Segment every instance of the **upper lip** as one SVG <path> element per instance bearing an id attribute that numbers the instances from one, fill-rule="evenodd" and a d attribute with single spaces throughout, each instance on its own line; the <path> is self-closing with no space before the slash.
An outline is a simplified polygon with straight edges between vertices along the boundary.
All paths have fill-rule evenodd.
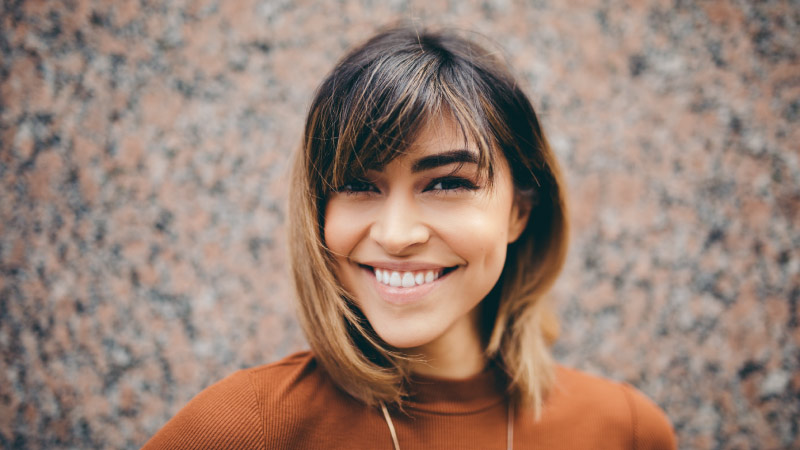
<path id="1" fill-rule="evenodd" d="M 445 269 L 443 268 L 449 267 L 440 264 L 418 261 L 420 262 L 409 261 L 405 262 L 387 261 L 365 261 L 358 264 L 369 266 L 373 268 L 390 270 L 411 272 L 411 271 L 434 270 Z"/>

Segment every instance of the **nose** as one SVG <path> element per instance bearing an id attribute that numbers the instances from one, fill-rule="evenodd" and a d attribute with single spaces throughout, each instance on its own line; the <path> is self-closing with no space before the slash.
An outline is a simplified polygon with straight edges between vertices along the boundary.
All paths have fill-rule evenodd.
<path id="1" fill-rule="evenodd" d="M 380 245 L 389 255 L 402 256 L 410 253 L 418 246 L 428 241 L 430 237 L 430 229 L 423 219 L 422 215 L 413 199 L 398 195 L 394 198 L 390 196 L 379 211 L 378 216 L 370 228 L 370 238 Z"/>

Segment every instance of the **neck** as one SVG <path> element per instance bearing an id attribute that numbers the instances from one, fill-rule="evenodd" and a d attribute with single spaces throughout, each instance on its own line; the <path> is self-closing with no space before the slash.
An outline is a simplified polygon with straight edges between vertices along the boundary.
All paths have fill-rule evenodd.
<path id="1" fill-rule="evenodd" d="M 476 331 L 478 327 L 477 314 L 472 314 L 469 320 L 459 321 L 450 329 L 437 339 L 427 344 L 413 349 L 410 353 L 420 354 L 423 358 L 423 362 L 414 363 L 411 368 L 412 372 L 422 375 L 453 379 L 463 379 L 468 378 L 482 371 L 486 364 L 482 343 L 479 335 Z"/>

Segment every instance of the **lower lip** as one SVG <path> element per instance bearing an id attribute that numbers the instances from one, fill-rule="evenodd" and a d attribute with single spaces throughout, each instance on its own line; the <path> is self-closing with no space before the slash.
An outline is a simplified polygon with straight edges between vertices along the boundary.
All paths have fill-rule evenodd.
<path id="1" fill-rule="evenodd" d="M 382 283 L 378 281 L 374 274 L 374 270 L 370 269 L 365 269 L 365 273 L 370 277 L 379 295 L 387 302 L 396 305 L 405 305 L 417 302 L 421 300 L 426 296 L 450 275 L 451 271 L 441 276 L 432 282 L 407 288 L 399 287 L 393 287 Z"/>

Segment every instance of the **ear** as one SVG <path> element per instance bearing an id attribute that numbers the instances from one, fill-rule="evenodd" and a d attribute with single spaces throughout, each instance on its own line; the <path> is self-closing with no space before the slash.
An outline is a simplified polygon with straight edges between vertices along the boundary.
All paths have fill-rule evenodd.
<path id="1" fill-rule="evenodd" d="M 509 244 L 514 242 L 519 238 L 526 227 L 533 205 L 533 200 L 532 196 L 519 193 L 515 193 L 509 219 L 508 240 Z"/>

